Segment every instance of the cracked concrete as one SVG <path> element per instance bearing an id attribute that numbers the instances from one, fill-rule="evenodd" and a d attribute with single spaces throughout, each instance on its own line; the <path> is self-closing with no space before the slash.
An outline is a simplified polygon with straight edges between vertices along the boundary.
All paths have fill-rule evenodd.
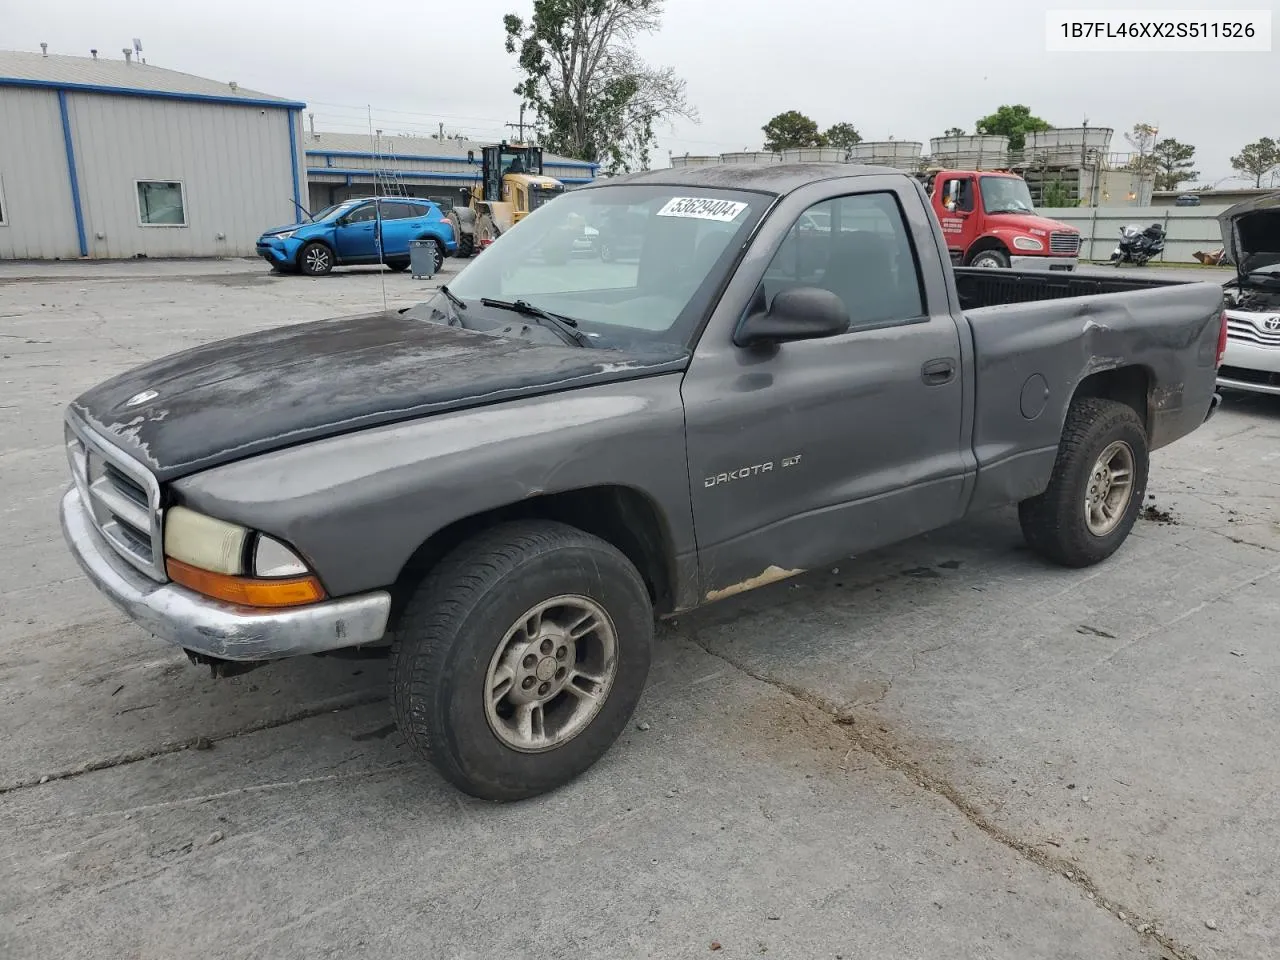
<path id="1" fill-rule="evenodd" d="M 1156 455 L 1150 491 L 1174 524 L 1143 523 L 1113 562 L 1084 572 L 1049 569 L 1026 554 L 1008 510 L 719 603 L 664 628 L 637 722 L 597 768 L 562 792 L 523 804 L 493 808 L 458 795 L 416 761 L 389 724 L 383 663 L 312 658 L 217 682 L 126 622 L 90 590 L 61 545 L 54 510 L 65 477 L 58 416 L 74 392 L 146 357 L 262 326 L 378 307 L 384 279 L 362 271 L 320 280 L 266 277 L 257 263 L 232 263 L 0 265 L 0 407 L 17 411 L 0 423 L 0 541 L 6 549 L 0 655 L 0 957 L 97 957 L 608 956 L 716 956 L 928 958 L 1247 958 L 1280 956 L 1280 829 L 1270 811 L 1280 760 L 1269 747 L 1280 730 L 1273 680 L 1277 672 L 1280 404 L 1235 398 L 1198 434 Z M 385 289 L 392 305 L 413 303 L 429 285 L 389 274 Z"/>

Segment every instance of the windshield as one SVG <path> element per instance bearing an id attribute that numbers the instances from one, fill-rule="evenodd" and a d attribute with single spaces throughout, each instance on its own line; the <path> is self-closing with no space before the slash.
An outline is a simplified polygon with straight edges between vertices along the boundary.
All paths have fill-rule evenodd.
<path id="1" fill-rule="evenodd" d="M 748 233 L 768 205 L 768 197 L 753 193 L 696 187 L 616 185 L 566 192 L 534 211 L 501 236 L 449 284 L 449 292 L 467 304 L 466 320 L 491 308 L 481 304 L 482 298 L 524 303 L 574 320 L 594 345 L 617 346 L 645 340 L 689 345 L 721 279 L 731 266 Z"/>
<path id="2" fill-rule="evenodd" d="M 1034 208 L 1028 186 L 1023 179 L 1009 177 L 981 177 L 981 191 L 985 212 L 989 214 L 1010 213 L 1034 213 Z"/>
<path id="3" fill-rule="evenodd" d="M 361 201 L 358 200 L 348 200 L 330 206 L 314 214 L 313 221 L 318 222 L 336 215 L 342 211 Z"/>

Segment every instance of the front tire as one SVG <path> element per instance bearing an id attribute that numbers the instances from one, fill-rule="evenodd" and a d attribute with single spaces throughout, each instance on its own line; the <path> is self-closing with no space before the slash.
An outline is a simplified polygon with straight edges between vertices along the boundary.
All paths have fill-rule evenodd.
<path id="1" fill-rule="evenodd" d="M 997 249 L 990 249 L 979 253 L 970 262 L 970 267 L 992 269 L 1003 269 L 1011 266 L 1009 257 L 1004 251 Z"/>
<path id="2" fill-rule="evenodd" d="M 323 243 L 312 242 L 305 245 L 299 253 L 299 269 L 308 276 L 323 276 L 328 274 L 332 271 L 334 264 L 334 256 L 332 250 Z"/>
<path id="3" fill-rule="evenodd" d="M 1074 402 L 1069 411 L 1049 485 L 1043 494 L 1019 503 L 1019 518 L 1026 541 L 1035 552 L 1061 566 L 1077 568 L 1095 565 L 1115 553 L 1128 536 L 1143 505 L 1149 470 L 1149 444 L 1143 423 L 1133 408 L 1115 401 L 1087 397 Z"/>
<path id="4" fill-rule="evenodd" d="M 542 794 L 572 781 L 600 759 L 624 729 L 641 696 L 650 666 L 654 621 L 648 591 L 639 573 L 621 552 L 603 540 L 561 523 L 534 521 L 499 525 L 456 548 L 418 587 L 404 612 L 392 656 L 392 699 L 397 726 L 416 752 L 463 792 L 490 801 L 512 801 Z"/>

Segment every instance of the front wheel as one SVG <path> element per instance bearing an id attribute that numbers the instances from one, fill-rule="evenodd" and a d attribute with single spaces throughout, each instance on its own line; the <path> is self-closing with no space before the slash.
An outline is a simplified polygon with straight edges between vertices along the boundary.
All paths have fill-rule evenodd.
<path id="1" fill-rule="evenodd" d="M 565 524 L 537 521 L 499 525 L 457 548 L 419 586 L 405 610 L 393 652 L 392 697 L 397 726 L 416 751 L 464 793 L 492 801 L 511 801 L 541 794 L 568 783 L 596 763 L 620 735 L 640 699 L 649 670 L 654 623 L 651 602 L 643 579 L 623 554 L 607 542 Z"/>
<path id="2" fill-rule="evenodd" d="M 1001 269 L 1010 267 L 1009 256 L 1002 251 L 993 249 L 984 251 L 975 256 L 970 263 L 970 267 L 992 269 Z"/>
<path id="3" fill-rule="evenodd" d="M 333 268 L 333 254 L 329 247 L 324 244 L 312 241 L 303 247 L 299 255 L 299 265 L 303 273 L 310 276 L 321 276 L 329 274 Z"/>
<path id="4" fill-rule="evenodd" d="M 1067 567 L 1086 567 L 1100 562 L 1114 554 L 1128 536 L 1143 505 L 1149 469 L 1148 439 L 1142 421 L 1130 406 L 1111 400 L 1087 398 L 1075 401 L 1069 411 L 1049 485 L 1043 494 L 1019 503 L 1019 520 L 1028 545 L 1046 559 Z"/>

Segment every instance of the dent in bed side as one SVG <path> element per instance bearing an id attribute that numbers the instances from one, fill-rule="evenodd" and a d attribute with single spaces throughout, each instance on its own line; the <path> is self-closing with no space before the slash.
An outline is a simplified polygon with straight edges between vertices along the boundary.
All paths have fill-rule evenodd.
<path id="1" fill-rule="evenodd" d="M 678 375 L 668 375 L 430 417 L 313 442 L 209 470 L 174 483 L 177 496 L 193 508 L 259 529 L 294 545 L 313 566 L 330 592 L 339 596 L 391 585 L 427 538 L 462 520 L 504 508 L 588 488 L 620 486 L 634 491 L 657 510 L 665 543 L 668 586 L 676 610 L 693 606 L 699 595 Z"/>
<path id="2" fill-rule="evenodd" d="M 1141 370 L 1146 384 L 1139 411 L 1147 425 L 1152 450 L 1168 444 L 1199 427 L 1211 402 L 1215 380 L 1214 361 L 1221 296 L 1216 284 L 1202 283 L 966 310 L 974 336 L 978 361 L 974 448 L 980 468 L 971 509 L 996 506 L 1039 494 L 1047 487 L 1071 399 L 1083 392 L 1104 396 L 1127 387 L 1125 380 Z M 1042 378 L 1049 395 L 1034 417 L 1023 412 L 1022 394 L 1035 378 Z"/>

